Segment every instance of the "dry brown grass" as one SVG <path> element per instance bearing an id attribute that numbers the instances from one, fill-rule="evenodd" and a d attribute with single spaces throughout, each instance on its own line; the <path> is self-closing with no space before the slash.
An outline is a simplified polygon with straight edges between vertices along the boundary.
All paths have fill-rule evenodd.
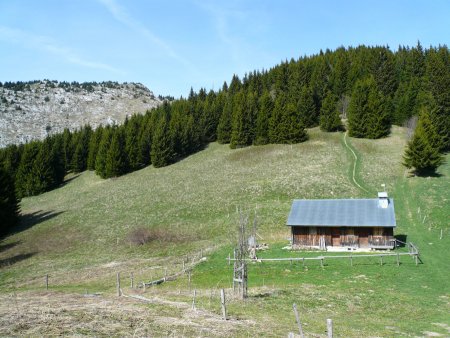
<path id="1" fill-rule="evenodd" d="M 223 322 L 219 314 L 213 313 L 203 310 L 194 311 L 185 303 L 163 301 L 153 297 L 149 303 L 142 303 L 136 300 L 123 297 L 110 297 L 103 295 L 96 296 L 53 292 L 22 292 L 18 294 L 13 293 L 2 295 L 0 299 L 0 336 L 56 336 L 60 335 L 77 336 L 163 336 L 168 337 L 191 336 L 207 336 L 211 337 L 234 336 L 243 329 L 251 322 L 232 319 Z"/>

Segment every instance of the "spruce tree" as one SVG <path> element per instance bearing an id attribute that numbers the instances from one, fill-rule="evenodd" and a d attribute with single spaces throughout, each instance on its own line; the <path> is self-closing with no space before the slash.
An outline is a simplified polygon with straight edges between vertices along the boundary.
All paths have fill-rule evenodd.
<path id="1" fill-rule="evenodd" d="M 31 196 L 35 193 L 34 186 L 33 173 L 33 169 L 34 163 L 40 148 L 39 142 L 33 141 L 23 146 L 25 147 L 22 153 L 20 163 L 16 175 L 16 179 L 15 181 L 17 194 L 18 198 L 26 197 L 27 196 Z"/>
<path id="2" fill-rule="evenodd" d="M 391 107 L 388 102 L 385 101 L 381 93 L 379 92 L 373 76 L 370 76 L 362 80 L 357 81 L 353 90 L 348 115 L 348 119 L 349 135 L 354 137 L 363 138 L 371 138 L 375 139 L 389 135 L 391 125 L 390 124 L 390 113 Z"/>
<path id="3" fill-rule="evenodd" d="M 51 144 L 48 138 L 39 143 L 39 150 L 33 163 L 32 171 L 31 175 L 32 189 L 32 194 L 35 195 L 40 194 L 53 188 L 58 184 L 55 182 L 55 178 L 54 163 L 52 156 L 52 149 Z"/>
<path id="4" fill-rule="evenodd" d="M 124 126 L 125 138 L 125 152 L 127 156 L 127 162 L 129 166 L 129 171 L 135 171 L 143 166 L 143 162 L 141 150 L 139 146 L 139 126 L 142 122 L 142 118 L 138 115 L 134 115 Z"/>
<path id="5" fill-rule="evenodd" d="M 450 150 L 450 66 L 450 50 L 445 46 L 440 46 L 438 49 L 430 48 L 427 55 L 426 68 L 426 82 L 428 89 L 433 95 L 437 109 L 433 110 L 431 116 L 440 136 L 443 141 L 441 151 L 446 151 Z"/>
<path id="6" fill-rule="evenodd" d="M 266 90 L 264 90 L 262 95 L 259 101 L 259 106 L 256 123 L 256 132 L 254 145 L 262 145 L 270 143 L 269 134 L 269 121 L 271 117 L 274 106 L 270 93 Z"/>
<path id="7" fill-rule="evenodd" d="M 313 92 L 311 88 L 306 86 L 303 86 L 300 94 L 300 98 L 298 102 L 298 111 L 300 115 L 300 119 L 305 127 L 310 128 L 316 126 L 319 122 L 313 95 Z"/>
<path id="8" fill-rule="evenodd" d="M 338 98 L 332 92 L 328 91 L 322 103 L 320 118 L 320 129 L 324 131 L 331 132 L 342 130 L 343 126 L 337 108 L 337 104 Z"/>
<path id="9" fill-rule="evenodd" d="M 172 163 L 174 159 L 174 143 L 173 138 L 170 132 L 169 125 L 168 117 L 164 113 L 160 116 L 155 129 L 152 140 L 151 155 L 151 161 L 154 167 L 161 167 L 166 166 Z"/>
<path id="10" fill-rule="evenodd" d="M 355 84 L 352 94 L 348 112 L 348 123 L 349 135 L 353 137 L 363 138 L 366 137 L 369 117 L 368 114 L 368 97 L 369 85 L 367 84 L 367 80 L 358 80 Z"/>
<path id="11" fill-rule="evenodd" d="M 128 172 L 127 154 L 125 152 L 125 139 L 123 131 L 123 128 L 114 128 L 113 133 L 106 157 L 105 170 L 106 177 L 110 178 L 113 177 L 118 177 Z"/>
<path id="12" fill-rule="evenodd" d="M 249 130 L 250 128 L 248 118 L 248 112 L 246 109 L 246 99 L 245 94 L 243 90 L 242 90 L 234 96 L 233 105 L 232 123 L 231 124 L 232 128 L 231 132 L 230 147 L 234 149 L 235 148 L 246 146 L 251 144 L 251 138 L 249 134 Z"/>
<path id="13" fill-rule="evenodd" d="M 224 144 L 230 143 L 231 137 L 231 124 L 233 108 L 233 100 L 231 95 L 226 98 L 223 108 L 221 116 L 219 122 L 217 130 L 217 139 L 219 143 Z"/>
<path id="14" fill-rule="evenodd" d="M 72 171 L 76 173 L 82 172 L 87 169 L 87 164 L 89 149 L 89 143 L 92 132 L 91 127 L 87 125 L 81 129 L 77 132 L 73 134 L 72 141 L 74 150 L 71 162 L 71 167 Z"/>
<path id="15" fill-rule="evenodd" d="M 18 200 L 16 196 L 15 187 L 13 177 L 7 171 L 0 167 L 0 231 L 0 235 L 6 234 L 9 230 L 9 229 L 18 224 L 19 218 L 19 204 Z"/>
<path id="16" fill-rule="evenodd" d="M 51 137 L 51 165 L 53 169 L 53 181 L 55 187 L 59 185 L 64 182 L 64 178 L 66 173 L 64 164 L 63 145 L 63 139 L 61 134 Z"/>
<path id="17" fill-rule="evenodd" d="M 110 146 L 112 135 L 112 131 L 110 126 L 108 126 L 102 131 L 101 141 L 100 141 L 98 150 L 95 163 L 95 170 L 96 174 L 100 176 L 102 178 L 107 178 L 106 167 L 107 154 Z"/>
<path id="18" fill-rule="evenodd" d="M 376 84 L 370 88 L 368 95 L 368 112 L 367 110 L 368 118 L 368 124 L 367 129 L 366 138 L 375 139 L 381 138 L 389 135 L 391 126 L 390 123 L 390 117 L 391 113 L 390 100 L 385 98 L 378 90 Z"/>
<path id="19" fill-rule="evenodd" d="M 426 175 L 434 173 L 439 166 L 444 162 L 444 157 L 439 153 L 440 141 L 441 141 L 431 120 L 427 111 L 423 111 L 420 115 L 416 129 L 412 138 L 408 143 L 407 148 L 405 151 L 403 164 L 409 169 L 413 168 L 415 173 L 418 175 Z"/>
<path id="20" fill-rule="evenodd" d="M 274 106 L 271 117 L 269 119 L 269 130 L 268 132 L 270 143 L 283 143 L 284 135 L 285 135 L 284 126 L 282 123 L 283 119 L 284 110 L 286 103 L 286 96 L 281 92 L 276 96 Z"/>
<path id="21" fill-rule="evenodd" d="M 284 112 L 282 116 L 282 120 L 281 124 L 283 125 L 282 130 L 284 134 L 281 141 L 288 144 L 304 142 L 308 139 L 308 136 L 303 123 L 298 112 L 295 103 L 287 103 L 285 107 Z"/>
<path id="22" fill-rule="evenodd" d="M 95 164 L 100 142 L 102 138 L 103 127 L 100 125 L 92 134 L 89 143 L 88 151 L 87 168 L 89 170 L 95 170 Z"/>

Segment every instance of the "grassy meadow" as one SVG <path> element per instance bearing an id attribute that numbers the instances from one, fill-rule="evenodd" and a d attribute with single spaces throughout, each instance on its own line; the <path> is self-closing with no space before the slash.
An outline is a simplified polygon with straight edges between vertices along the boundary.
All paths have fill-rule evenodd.
<path id="1" fill-rule="evenodd" d="M 307 336 L 324 337 L 327 318 L 333 318 L 335 335 L 349 337 L 450 336 L 450 234 L 449 225 L 450 171 L 449 156 L 436 177 L 426 178 L 410 177 L 400 163 L 407 137 L 402 128 L 394 127 L 390 137 L 379 140 L 347 139 L 358 156 L 356 179 L 369 193 L 352 184 L 353 156 L 343 144 L 343 133 L 324 133 L 316 129 L 309 130 L 310 141 L 294 145 L 272 145 L 231 150 L 227 145 L 211 144 L 204 150 L 168 167 L 157 169 L 149 167 L 116 179 L 102 180 L 90 171 L 72 177 L 59 189 L 22 201 L 22 225 L 16 232 L 0 241 L 0 335 L 31 335 L 54 334 L 77 335 L 227 336 L 284 336 L 297 329 L 291 304 L 297 303 Z M 306 268 L 300 263 L 273 263 L 251 264 L 249 268 L 249 298 L 243 303 L 231 294 L 232 268 L 225 262 L 236 240 L 237 207 L 252 215 L 257 214 L 258 233 L 270 249 L 257 255 L 263 257 L 318 256 L 315 252 L 291 253 L 282 248 L 288 244 L 289 230 L 285 224 L 293 198 L 347 198 L 374 197 L 385 183 L 389 194 L 395 199 L 397 222 L 396 234 L 403 235 L 419 247 L 423 264 L 416 266 L 410 257 L 402 257 L 400 266 L 387 257 L 382 267 L 377 259 L 356 258 L 352 268 L 347 260 L 327 260 L 323 269 L 318 262 L 308 262 Z M 149 304 L 115 296 L 115 274 L 120 271 L 125 293 L 142 292 L 129 290 L 129 274 L 133 272 L 136 282 L 147 281 L 180 271 L 183 260 L 198 254 L 201 249 L 208 259 L 193 268 L 189 285 L 187 276 L 147 289 L 143 295 L 154 300 Z M 229 321 L 220 320 L 219 288 L 227 288 Z M 197 312 L 191 309 L 193 288 L 197 290 Z M 50 289 L 45 291 L 44 278 L 49 273 Z M 86 294 L 99 293 L 98 298 L 85 298 Z M 144 237 L 149 241 L 141 246 L 136 243 Z"/>

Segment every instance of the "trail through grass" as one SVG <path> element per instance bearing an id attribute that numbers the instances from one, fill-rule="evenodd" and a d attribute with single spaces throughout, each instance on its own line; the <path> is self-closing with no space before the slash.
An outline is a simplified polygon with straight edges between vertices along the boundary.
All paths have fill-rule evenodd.
<path id="1" fill-rule="evenodd" d="M 359 167 L 359 160 L 357 155 L 355 151 L 351 146 L 349 141 L 347 140 L 348 138 L 348 131 L 346 131 L 343 135 L 343 142 L 348 152 L 349 151 L 350 152 L 352 157 L 353 157 L 352 163 L 351 176 L 351 181 L 359 188 L 363 191 L 367 193 L 370 193 L 367 189 L 363 187 L 363 183 L 359 184 L 356 178 L 357 176 L 357 167 Z"/>

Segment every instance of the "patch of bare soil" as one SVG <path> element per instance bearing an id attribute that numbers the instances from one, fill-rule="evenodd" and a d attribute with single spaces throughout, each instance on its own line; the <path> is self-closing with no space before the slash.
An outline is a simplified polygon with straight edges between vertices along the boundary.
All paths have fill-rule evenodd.
<path id="1" fill-rule="evenodd" d="M 217 314 L 202 310 L 192 310 L 188 304 L 168 301 L 158 298 L 144 303 L 131 298 L 96 295 L 71 294 L 56 292 L 22 292 L 0 295 L 0 335 L 5 336 L 80 335 L 93 336 L 210 336 L 236 336 L 239 331 L 247 327 L 249 323 L 232 319 L 225 321 Z"/>

